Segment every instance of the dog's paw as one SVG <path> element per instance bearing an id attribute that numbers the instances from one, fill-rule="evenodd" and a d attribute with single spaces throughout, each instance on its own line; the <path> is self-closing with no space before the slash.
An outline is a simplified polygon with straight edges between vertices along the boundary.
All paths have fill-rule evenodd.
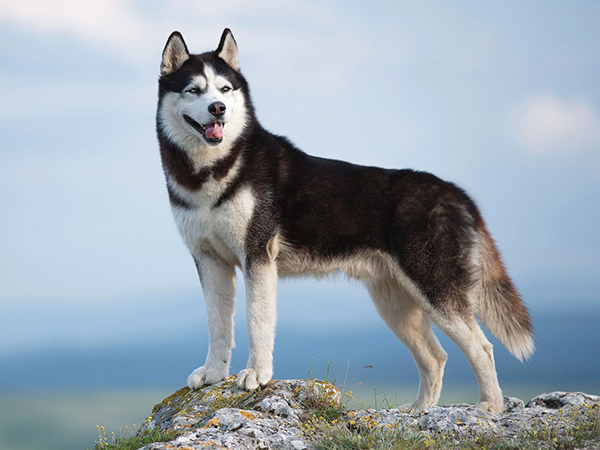
<path id="1" fill-rule="evenodd" d="M 476 408 L 487 412 L 491 412 L 495 413 L 502 414 L 504 409 L 504 406 L 502 401 L 497 402 L 493 402 L 483 401 L 475 405 Z"/>
<path id="2" fill-rule="evenodd" d="M 216 383 L 224 379 L 228 374 L 220 370 L 209 368 L 203 366 L 194 370 L 188 377 L 187 381 L 187 385 L 190 389 L 195 390 L 200 389 L 202 386 Z"/>
<path id="3" fill-rule="evenodd" d="M 269 371 L 262 371 L 252 368 L 247 368 L 239 372 L 237 381 L 238 387 L 248 391 L 257 389 L 260 386 L 265 385 L 271 378 L 273 374 Z"/>

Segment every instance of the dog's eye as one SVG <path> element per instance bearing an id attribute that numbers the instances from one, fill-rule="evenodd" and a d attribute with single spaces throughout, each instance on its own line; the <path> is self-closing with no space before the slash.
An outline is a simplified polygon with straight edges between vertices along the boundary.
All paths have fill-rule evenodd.
<path id="1" fill-rule="evenodd" d="M 185 91 L 185 92 L 194 94 L 198 94 L 200 93 L 200 89 L 195 87 L 194 88 L 190 88 Z"/>
<path id="2" fill-rule="evenodd" d="M 221 90 L 222 93 L 226 93 L 232 90 L 232 88 L 228 86 L 224 86 Z"/>

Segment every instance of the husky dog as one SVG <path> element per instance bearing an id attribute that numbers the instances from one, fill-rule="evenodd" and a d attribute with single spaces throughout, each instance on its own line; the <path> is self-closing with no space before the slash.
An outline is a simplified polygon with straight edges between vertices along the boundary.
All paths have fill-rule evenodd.
<path id="1" fill-rule="evenodd" d="M 368 167 L 306 155 L 285 138 L 264 130 L 255 115 L 247 82 L 240 70 L 237 45 L 230 30 L 225 28 L 216 51 L 191 55 L 180 33 L 175 31 L 168 39 L 162 55 L 156 127 L 169 198 L 176 224 L 195 262 L 200 279 L 208 313 L 209 345 L 206 362 L 188 376 L 187 385 L 194 390 L 228 376 L 231 352 L 234 345 L 235 267 L 241 268 L 246 286 L 249 353 L 247 367 L 238 374 L 237 384 L 248 391 L 267 383 L 273 375 L 272 357 L 276 320 L 277 281 L 280 276 L 317 275 L 340 272 L 364 282 L 384 322 L 410 350 L 420 374 L 418 393 L 411 412 L 438 403 L 447 356 L 431 329 L 432 321 L 461 348 L 476 375 L 480 392 L 479 409 L 502 412 L 503 400 L 496 373 L 492 347 L 478 324 L 477 316 L 519 361 L 528 358 L 534 350 L 530 315 L 506 271 L 498 251 L 474 202 L 459 188 L 426 172 Z"/>

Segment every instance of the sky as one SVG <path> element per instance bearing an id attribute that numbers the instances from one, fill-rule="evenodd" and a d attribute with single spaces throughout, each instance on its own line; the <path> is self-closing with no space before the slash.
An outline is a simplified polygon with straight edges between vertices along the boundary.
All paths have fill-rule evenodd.
<path id="1" fill-rule="evenodd" d="M 202 296 L 193 263 L 177 233 L 169 208 L 154 129 L 158 74 L 162 49 L 171 31 L 181 31 L 192 53 L 216 49 L 223 28 L 231 27 L 238 44 L 242 72 L 248 78 L 260 122 L 270 131 L 288 136 L 298 147 L 311 154 L 363 164 L 430 171 L 465 188 L 480 206 L 513 278 L 533 311 L 599 308 L 600 268 L 600 31 L 598 2 L 356 1 L 268 0 L 223 2 L 115 0 L 0 1 L 0 308 L 0 355 L 53 346 L 82 346 L 147 338 L 150 329 L 154 336 L 167 336 L 169 321 L 205 330 Z M 283 281 L 280 290 L 280 327 L 357 329 L 382 326 L 362 286 L 342 280 L 335 282 Z M 237 320 L 244 320 L 242 297 Z"/>

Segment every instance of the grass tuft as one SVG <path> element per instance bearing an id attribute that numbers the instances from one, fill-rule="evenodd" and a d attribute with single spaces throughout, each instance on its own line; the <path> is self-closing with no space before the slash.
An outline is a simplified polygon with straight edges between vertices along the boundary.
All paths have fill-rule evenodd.
<path id="1" fill-rule="evenodd" d="M 132 428 L 126 427 L 120 429 L 120 433 L 118 437 L 112 432 L 110 436 L 106 434 L 104 426 L 97 426 L 99 437 L 98 441 L 95 441 L 95 445 L 93 450 L 136 450 L 146 445 L 157 442 L 167 442 L 173 440 L 181 434 L 180 432 L 170 431 L 164 431 L 157 428 L 149 430 L 142 434 L 138 434 L 135 424 Z"/>
<path id="2" fill-rule="evenodd" d="M 363 429 L 358 432 L 354 432 L 343 426 L 339 426 L 332 429 L 318 440 L 315 444 L 315 450 L 361 450 L 365 449 L 390 450 L 420 450 L 426 448 L 428 442 L 426 437 L 420 433 L 410 430 L 399 428 L 387 430 L 379 429 Z"/>

